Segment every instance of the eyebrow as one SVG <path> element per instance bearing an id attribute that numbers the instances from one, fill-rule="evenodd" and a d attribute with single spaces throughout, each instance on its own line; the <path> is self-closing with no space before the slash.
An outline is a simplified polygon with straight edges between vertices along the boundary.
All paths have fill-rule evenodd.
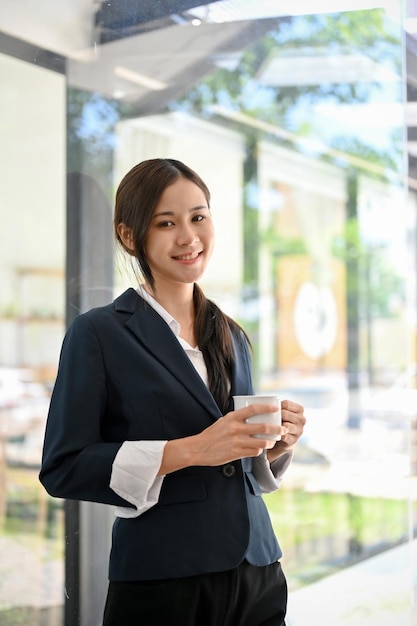
<path id="1" fill-rule="evenodd" d="M 168 211 L 162 211 L 158 213 L 155 213 L 152 217 L 152 219 L 163 216 L 172 216 L 176 214 L 174 213 L 176 212 L 167 210 Z M 188 210 L 189 213 L 191 213 L 199 211 L 203 209 L 209 210 L 209 207 L 206 205 L 198 205 L 200 206 L 193 207 Z"/>

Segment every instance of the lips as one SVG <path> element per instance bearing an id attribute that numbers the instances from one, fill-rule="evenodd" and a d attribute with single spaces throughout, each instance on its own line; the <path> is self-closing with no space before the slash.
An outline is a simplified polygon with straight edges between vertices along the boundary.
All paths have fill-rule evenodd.
<path id="1" fill-rule="evenodd" d="M 196 259 L 202 253 L 200 252 L 196 252 L 185 255 L 180 255 L 172 257 L 176 260 L 185 261 L 191 261 Z"/>

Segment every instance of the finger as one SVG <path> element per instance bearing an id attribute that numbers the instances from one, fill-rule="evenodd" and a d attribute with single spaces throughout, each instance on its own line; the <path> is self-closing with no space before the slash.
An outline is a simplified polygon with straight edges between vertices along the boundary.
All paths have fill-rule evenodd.
<path id="1" fill-rule="evenodd" d="M 303 413 L 304 411 L 304 407 L 300 404 L 296 402 L 289 400 L 286 399 L 281 402 L 281 408 L 290 412 L 295 413 Z"/>
<path id="2" fill-rule="evenodd" d="M 241 409 L 238 409 L 227 414 L 223 417 L 230 420 L 245 424 L 250 418 L 260 414 L 267 413 L 277 413 L 279 409 L 273 405 L 253 404 L 255 405 L 250 405 Z"/>
<path id="3" fill-rule="evenodd" d="M 287 428 L 287 433 L 282 437 L 282 441 L 289 445 L 293 445 L 296 443 L 303 433 L 304 428 L 304 424 L 286 422 L 285 424 Z"/>
<path id="4" fill-rule="evenodd" d="M 266 423 L 260 423 L 256 424 L 248 424 L 246 431 L 249 436 L 257 438 L 267 441 L 271 441 L 275 443 L 280 438 L 288 433 L 288 429 L 286 426 L 270 424 Z"/>
<path id="5" fill-rule="evenodd" d="M 245 411 L 246 417 L 250 417 L 256 415 L 264 413 L 275 413 L 279 411 L 279 409 L 276 405 L 272 404 L 257 404 L 255 403 L 243 408 L 238 411 Z"/>
<path id="6" fill-rule="evenodd" d="M 283 409 L 282 412 L 282 419 L 283 423 L 286 421 L 293 423 L 299 423 L 304 424 L 306 420 L 304 413 L 303 407 L 300 406 L 300 410 L 298 411 L 292 411 L 288 409 Z"/>

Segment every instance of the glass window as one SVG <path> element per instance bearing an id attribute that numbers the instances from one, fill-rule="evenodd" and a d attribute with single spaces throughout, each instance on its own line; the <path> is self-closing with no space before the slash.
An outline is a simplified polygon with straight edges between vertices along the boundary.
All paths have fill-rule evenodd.
<path id="1" fill-rule="evenodd" d="M 99 505 L 67 503 L 48 497 L 37 481 L 46 414 L 65 326 L 81 311 L 109 301 L 135 280 L 134 273 L 114 254 L 111 227 L 114 192 L 125 171 L 143 159 L 166 156 L 181 159 L 200 173 L 210 187 L 217 246 L 203 285 L 207 293 L 244 326 L 252 339 L 255 388 L 303 403 L 308 424 L 279 492 L 265 496 L 282 549 L 290 593 L 288 624 L 302 626 L 312 613 L 321 624 L 412 624 L 415 596 L 417 432 L 416 409 L 416 184 L 413 109 L 415 90 L 414 16 L 410 8 L 404 23 L 401 0 L 310 2 L 228 0 L 213 2 L 79 2 L 46 0 L 20 14 L 18 1 L 3 0 L 0 9 L 0 73 L 3 96 L 0 102 L 1 215 L 0 262 L 0 623 L 36 623 L 85 625 L 99 622 L 106 590 L 107 553 L 113 512 Z"/>
<path id="2" fill-rule="evenodd" d="M 62 623 L 64 518 L 62 502 L 49 498 L 38 482 L 38 476 L 46 414 L 64 328 L 65 190 L 65 78 L 60 74 L 5 54 L 0 54 L 0 80 L 3 88 L 0 103 L 0 156 L 1 168 L 0 207 L 2 226 L 0 237 L 0 550 L 0 622 L 5 624 L 36 623 L 42 613 L 48 612 L 58 625 Z"/>

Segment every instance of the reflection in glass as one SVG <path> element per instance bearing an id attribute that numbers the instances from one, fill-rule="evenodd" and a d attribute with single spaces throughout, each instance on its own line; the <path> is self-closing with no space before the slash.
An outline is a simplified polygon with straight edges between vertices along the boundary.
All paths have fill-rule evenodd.
<path id="1" fill-rule="evenodd" d="M 0 132 L 2 184 L 0 190 L 0 209 L 2 225 L 0 249 L 1 284 L 0 299 L 0 624 L 38 624 L 44 618 L 62 624 L 63 582 L 63 503 L 50 499 L 37 481 L 46 415 L 63 331 L 64 287 L 64 206 L 63 197 L 64 165 L 65 91 L 63 78 L 55 73 L 14 58 L 0 54 L 0 71 L 3 96 L 0 105 Z"/>
<path id="2" fill-rule="evenodd" d="M 27 607 L 57 607 L 56 624 L 62 623 L 63 583 L 63 505 L 46 497 L 36 483 L 42 428 L 64 326 L 75 313 L 122 290 L 126 279 L 113 259 L 109 238 L 114 188 L 128 168 L 142 159 L 165 155 L 182 159 L 201 172 L 212 190 L 218 250 L 228 250 L 228 266 L 215 256 L 205 280 L 207 292 L 244 325 L 252 338 L 256 388 L 260 391 L 272 391 L 305 404 L 308 425 L 280 492 L 266 497 L 283 550 L 292 598 L 290 624 L 303 624 L 302 608 L 310 594 L 341 597 L 350 586 L 349 607 L 332 613 L 333 623 L 348 624 L 367 601 L 371 620 L 391 615 L 392 623 L 407 623 L 411 592 L 407 569 L 411 552 L 395 552 L 414 536 L 417 516 L 412 491 L 416 474 L 415 349 L 415 194 L 404 190 L 403 35 L 399 20 L 400 2 L 319 2 L 242 2 L 195 3 L 156 3 L 102 3 L 57 14 L 51 5 L 32 20 L 32 35 L 18 29 L 15 9 L 10 2 L 3 22 L 22 43 L 48 49 L 38 57 L 49 69 L 7 55 L 0 56 L 0 71 L 6 96 L 0 106 L 4 182 L 0 190 L 3 232 L 0 248 L 2 291 L 0 298 L 1 434 L 0 539 L 18 562 L 21 548 L 35 556 L 36 581 L 54 580 L 58 588 L 48 598 L 7 591 L 15 575 L 6 574 L 5 596 L 0 588 L 0 614 L 16 624 Z M 401 555 L 403 571 L 380 591 L 394 609 L 392 615 L 373 587 L 376 573 L 352 568 L 356 563 L 371 568 L 377 555 L 393 559 Z M 67 310 L 64 315 L 64 241 L 65 189 L 74 211 L 68 225 Z M 366 574 L 376 605 L 363 598 L 353 583 Z M 92 180 L 97 193 L 73 186 L 73 180 Z M 90 560 L 106 551 L 91 544 Z M 379 571 L 392 571 L 392 562 L 380 561 Z M 90 596 L 90 572 L 83 573 Z M 47 44 L 41 27 L 49 24 Z M 84 611 L 96 611 L 95 599 Z"/>

